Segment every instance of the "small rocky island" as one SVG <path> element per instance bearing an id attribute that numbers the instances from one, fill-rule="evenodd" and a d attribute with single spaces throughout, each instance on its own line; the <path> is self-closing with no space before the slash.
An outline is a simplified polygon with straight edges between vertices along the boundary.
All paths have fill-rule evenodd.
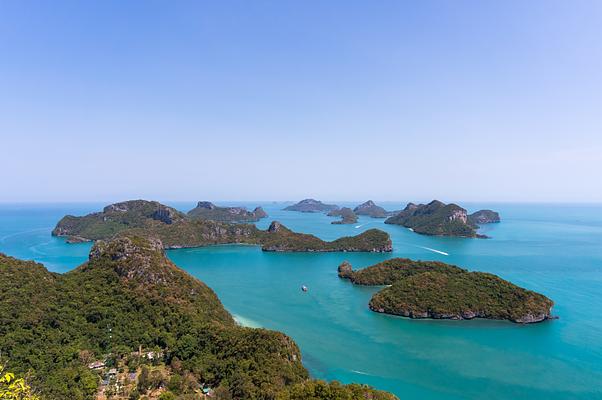
<path id="1" fill-rule="evenodd" d="M 326 212 L 338 209 L 339 207 L 336 205 L 330 204 L 326 204 L 314 199 L 305 199 L 293 205 L 284 208 L 284 210 L 289 211 L 294 211 L 310 213 L 315 213 Z"/>
<path id="2" fill-rule="evenodd" d="M 411 229 L 417 233 L 429 235 L 465 237 L 474 238 L 486 238 L 486 235 L 477 234 L 478 224 L 501 221 L 498 214 L 490 210 L 481 210 L 469 215 L 465 209 L 453 203 L 447 204 L 437 200 L 434 200 L 427 204 L 420 204 L 408 203 L 404 209 L 395 215 L 388 218 L 384 223 L 400 225 Z"/>
<path id="3" fill-rule="evenodd" d="M 192 218 L 196 218 L 221 222 L 255 222 L 268 216 L 266 212 L 260 207 L 256 207 L 252 212 L 243 207 L 219 207 L 212 203 L 207 201 L 200 201 L 194 209 L 188 211 L 187 215 Z"/>
<path id="4" fill-rule="evenodd" d="M 391 214 L 383 208 L 375 204 L 372 200 L 369 200 L 359 205 L 353 209 L 354 213 L 358 215 L 364 215 L 369 216 L 373 218 L 385 218 Z"/>
<path id="5" fill-rule="evenodd" d="M 543 295 L 517 286 L 490 273 L 471 272 L 456 266 L 434 261 L 417 261 L 401 258 L 394 258 L 355 272 L 349 263 L 345 262 L 338 267 L 339 278 L 348 279 L 357 285 L 391 285 L 374 294 L 369 303 L 371 311 L 413 318 L 453 319 L 469 319 L 478 318 L 508 320 L 517 323 L 535 323 L 551 318 L 551 310 L 554 304 L 550 299 Z"/>
<path id="6" fill-rule="evenodd" d="M 261 246 L 264 251 L 323 252 L 350 251 L 356 252 L 392 252 L 391 239 L 387 233 L 377 229 L 372 229 L 352 237 L 343 237 L 330 242 L 324 241 L 313 235 L 294 232 L 274 220 L 267 230 L 260 230 L 254 224 L 229 223 L 193 218 L 175 209 L 154 201 L 134 200 L 108 205 L 103 211 L 82 216 L 64 216 L 52 231 L 52 235 L 66 237 L 69 242 L 93 241 L 110 239 L 117 234 L 124 232 L 159 238 L 166 248 L 177 248 L 198 247 L 219 244 L 253 244 Z"/>
<path id="7" fill-rule="evenodd" d="M 354 211 L 347 207 L 342 208 L 331 211 L 326 215 L 336 217 L 341 217 L 341 219 L 336 221 L 331 222 L 331 224 L 353 224 L 357 222 L 358 218 Z"/>

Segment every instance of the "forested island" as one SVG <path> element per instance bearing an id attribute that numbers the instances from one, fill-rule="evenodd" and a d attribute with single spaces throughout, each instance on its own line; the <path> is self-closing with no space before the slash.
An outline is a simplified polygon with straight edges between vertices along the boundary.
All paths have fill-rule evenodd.
<path id="1" fill-rule="evenodd" d="M 326 204 L 320 201 L 313 199 L 305 199 L 293 205 L 285 207 L 284 210 L 289 211 L 293 211 L 313 213 L 320 212 L 326 212 L 338 209 L 339 207 L 333 204 Z"/>
<path id="2" fill-rule="evenodd" d="M 179 268 L 165 257 L 161 240 L 123 233 L 108 241 L 97 241 L 91 249 L 88 262 L 65 274 L 52 273 L 38 263 L 20 260 L 0 254 L 0 352 L 8 370 L 27 377 L 27 382 L 44 400 L 89 399 L 117 395 L 121 398 L 137 400 L 143 396 L 150 399 L 264 399 L 287 400 L 315 399 L 394 400 L 396 396 L 361 385 L 310 380 L 302 364 L 299 349 L 292 339 L 279 332 L 238 326 L 211 289 Z"/>
<path id="3" fill-rule="evenodd" d="M 353 209 L 354 213 L 358 215 L 364 215 L 369 216 L 373 218 L 385 218 L 392 214 L 383 208 L 375 204 L 372 200 L 369 200 L 359 205 Z"/>
<path id="4" fill-rule="evenodd" d="M 143 236 L 158 237 L 166 248 L 175 248 L 198 247 L 210 245 L 238 243 L 260 245 L 264 251 L 295 251 L 322 252 L 343 251 L 392 252 L 392 243 L 388 234 L 380 230 L 372 229 L 352 237 L 344 237 L 331 242 L 324 241 L 312 235 L 293 232 L 274 220 L 267 230 L 260 230 L 254 224 L 229 223 L 193 218 L 173 208 L 154 201 L 133 200 L 109 205 L 99 212 L 80 217 L 74 216 L 66 216 L 60 220 L 52 232 L 53 235 L 66 237 L 71 242 L 109 239 L 118 233 L 126 231 Z"/>
<path id="5" fill-rule="evenodd" d="M 330 216 L 339 217 L 342 219 L 335 221 L 331 222 L 331 224 L 352 224 L 357 222 L 358 218 L 354 211 L 347 207 L 342 208 L 330 211 L 327 215 Z"/>
<path id="6" fill-rule="evenodd" d="M 385 220 L 385 224 L 392 224 L 401 225 L 412 230 L 417 233 L 429 235 L 465 237 L 474 238 L 486 238 L 486 236 L 477 233 L 478 225 L 479 224 L 501 221 L 498 214 L 490 210 L 481 210 L 469 215 L 465 209 L 453 203 L 447 204 L 437 200 L 434 200 L 427 204 L 420 204 L 408 203 L 406 207 L 401 211 Z"/>
<path id="7" fill-rule="evenodd" d="M 186 213 L 190 218 L 196 218 L 221 222 L 255 222 L 268 216 L 261 206 L 256 207 L 252 212 L 243 207 L 219 207 L 212 203 L 207 201 L 199 201 L 196 207 Z"/>
<path id="8" fill-rule="evenodd" d="M 401 258 L 394 258 L 354 272 L 350 263 L 345 262 L 338 267 L 339 278 L 348 279 L 357 285 L 391 285 L 374 294 L 369 303 L 369 308 L 376 312 L 415 318 L 454 319 L 469 319 L 478 318 L 507 320 L 518 323 L 531 323 L 538 322 L 551 318 L 551 309 L 554 303 L 543 295 L 517 286 L 490 273 L 472 272 L 456 266 L 434 261 L 417 261 Z"/>

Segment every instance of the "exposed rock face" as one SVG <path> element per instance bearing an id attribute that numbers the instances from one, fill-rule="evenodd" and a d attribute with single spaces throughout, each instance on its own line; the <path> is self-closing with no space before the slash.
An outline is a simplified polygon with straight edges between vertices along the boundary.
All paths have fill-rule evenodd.
<path id="1" fill-rule="evenodd" d="M 434 199 L 433 201 L 425 205 L 423 204 L 417 205 L 410 203 L 399 213 L 387 219 L 384 223 L 401 225 L 405 227 L 410 228 L 417 233 L 432 235 L 468 237 L 485 237 L 482 235 L 477 234 L 475 227 L 469 222 L 466 210 L 455 204 L 446 204 Z"/>
<path id="2" fill-rule="evenodd" d="M 358 215 L 365 215 L 369 216 L 373 218 L 386 218 L 389 214 L 385 209 L 381 207 L 376 205 L 372 200 L 368 200 L 368 201 L 354 208 L 353 211 Z"/>
<path id="3" fill-rule="evenodd" d="M 208 201 L 200 201 L 194 209 L 190 210 L 187 214 L 190 218 L 209 220 L 221 222 L 255 222 L 262 218 L 267 217 L 267 215 L 261 207 L 257 207 L 251 212 L 242 207 L 219 207 Z"/>
<path id="4" fill-rule="evenodd" d="M 330 211 L 327 215 L 330 216 L 337 216 L 341 217 L 341 220 L 331 222 L 331 224 L 352 224 L 357 222 L 357 217 L 355 213 L 351 209 L 347 207 L 343 207 L 343 208 Z"/>
<path id="5" fill-rule="evenodd" d="M 492 223 L 500 223 L 500 218 L 499 213 L 494 211 L 485 209 L 486 210 L 480 210 L 468 216 L 468 221 L 473 225 L 478 225 Z"/>
<path id="6" fill-rule="evenodd" d="M 274 233 L 282 231 L 283 227 L 285 229 L 281 223 L 277 221 L 273 221 L 268 228 L 267 232 L 272 233 Z"/>
<path id="7" fill-rule="evenodd" d="M 304 199 L 298 203 L 285 208 L 283 209 L 288 211 L 311 212 L 326 212 L 340 208 L 336 205 L 328 204 L 323 203 L 320 201 L 313 199 Z"/>
<path id="8" fill-rule="evenodd" d="M 492 274 L 468 271 L 459 267 L 439 262 L 419 261 L 397 258 L 385 261 L 359 271 L 354 271 L 349 263 L 345 262 L 338 267 L 338 274 L 340 278 L 351 280 L 354 284 L 371 285 L 391 285 L 373 295 L 369 305 L 370 309 L 376 312 L 415 318 L 453 319 L 471 319 L 476 318 L 503 319 L 518 323 L 529 323 L 538 322 L 551 318 L 552 301 L 543 295 L 521 288 Z"/>
<path id="9" fill-rule="evenodd" d="M 350 263 L 346 261 L 343 262 L 343 263 L 339 265 L 338 270 L 338 276 L 341 278 L 345 279 L 349 279 L 352 275 L 353 271 L 352 267 Z"/>

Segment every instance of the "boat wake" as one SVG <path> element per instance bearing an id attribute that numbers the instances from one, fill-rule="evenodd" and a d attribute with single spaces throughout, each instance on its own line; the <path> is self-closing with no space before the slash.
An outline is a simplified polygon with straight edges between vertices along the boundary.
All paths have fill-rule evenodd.
<path id="1" fill-rule="evenodd" d="M 417 247 L 433 252 L 447 256 L 449 256 L 449 253 L 444 252 L 439 250 L 427 247 L 421 246 L 417 246 Z"/>
<path id="2" fill-rule="evenodd" d="M 351 370 L 351 372 L 362 375 L 371 376 L 371 374 L 364 372 L 356 370 Z"/>

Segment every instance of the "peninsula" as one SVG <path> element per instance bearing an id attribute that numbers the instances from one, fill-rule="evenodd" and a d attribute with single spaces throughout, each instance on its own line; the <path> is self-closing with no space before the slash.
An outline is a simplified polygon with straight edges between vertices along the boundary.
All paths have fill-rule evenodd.
<path id="1" fill-rule="evenodd" d="M 417 233 L 429 235 L 465 237 L 474 238 L 486 238 L 486 236 L 477 233 L 477 223 L 499 222 L 499 215 L 491 210 L 482 210 L 468 216 L 466 209 L 452 203 L 446 204 L 438 200 L 434 200 L 427 204 L 420 204 L 408 203 L 404 209 L 395 215 L 388 218 L 384 223 L 400 225 L 411 229 Z M 497 221 L 493 221 L 495 216 L 497 216 Z"/>
<path id="2" fill-rule="evenodd" d="M 256 207 L 253 211 L 249 211 L 245 208 L 241 207 L 219 207 L 212 203 L 207 201 L 199 201 L 196 207 L 186 213 L 189 217 L 207 220 L 211 220 L 221 222 L 255 222 L 268 216 L 266 212 L 260 207 Z"/>
<path id="3" fill-rule="evenodd" d="M 336 205 L 326 204 L 314 199 L 305 199 L 293 205 L 284 208 L 284 210 L 289 211 L 294 211 L 311 213 L 320 212 L 326 212 L 340 208 Z"/>
<path id="4" fill-rule="evenodd" d="M 371 311 L 413 318 L 456 319 L 469 319 L 478 318 L 507 320 L 517 323 L 530 323 L 539 322 L 551 318 L 551 309 L 554 303 L 543 295 L 517 286 L 490 273 L 471 272 L 453 265 L 432 261 L 417 261 L 401 258 L 394 258 L 355 272 L 349 263 L 345 262 L 338 267 L 338 276 L 360 285 L 391 285 L 374 294 L 369 303 Z"/>
<path id="5" fill-rule="evenodd" d="M 266 251 L 333 252 L 337 251 L 386 252 L 392 251 L 392 243 L 388 234 L 380 230 L 372 229 L 352 237 L 344 237 L 331 242 L 324 241 L 312 235 L 293 232 L 275 220 L 267 230 L 260 230 L 254 224 L 229 223 L 193 218 L 175 209 L 154 201 L 133 200 L 106 206 L 103 211 L 82 216 L 66 216 L 60 220 L 52 232 L 53 236 L 64 236 L 71 242 L 109 239 L 120 233 L 127 231 L 142 236 L 152 236 L 160 239 L 166 248 L 198 247 L 219 244 L 241 243 L 259 245 Z"/>
<path id="6" fill-rule="evenodd" d="M 101 390 L 108 395 L 116 386 L 125 398 L 150 398 L 181 399 L 204 398 L 203 391 L 218 399 L 280 399 L 284 400 L 341 398 L 359 400 L 395 400 L 396 396 L 361 385 L 310 380 L 302 363 L 300 350 L 291 338 L 280 332 L 238 326 L 215 294 L 207 285 L 186 273 L 166 258 L 163 244 L 157 239 L 125 234 L 108 241 L 97 241 L 91 249 L 88 262 L 63 275 L 50 272 L 40 264 L 20 260 L 0 254 L 0 352 L 9 359 L 11 370 L 21 375 L 27 374 L 40 397 L 47 400 L 78 399 L 94 399 Z"/>

